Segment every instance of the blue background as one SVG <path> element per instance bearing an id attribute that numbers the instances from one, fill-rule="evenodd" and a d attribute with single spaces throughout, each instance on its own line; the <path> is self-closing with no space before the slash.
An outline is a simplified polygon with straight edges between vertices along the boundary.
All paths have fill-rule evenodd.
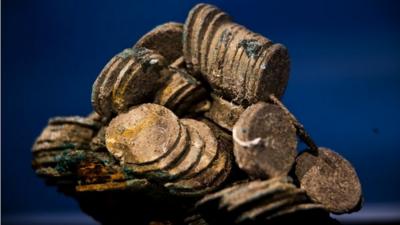
<path id="1" fill-rule="evenodd" d="M 398 1 L 378 1 L 308 1 L 301 3 L 297 1 L 217 1 L 211 2 L 232 15 L 236 21 L 288 47 L 292 62 L 291 77 L 284 100 L 288 107 L 303 122 L 318 144 L 331 147 L 350 160 L 356 168 L 361 179 L 367 204 L 379 202 L 390 203 L 400 202 L 400 180 L 398 175 L 400 167 L 400 10 Z M 132 45 L 144 34 L 155 26 L 168 21 L 184 22 L 190 8 L 195 5 L 195 1 L 106 1 L 2 0 L 2 11 L 2 164 L 2 214 L 22 212 L 43 212 L 78 211 L 78 205 L 72 200 L 56 192 L 55 188 L 46 188 L 43 182 L 35 176 L 30 166 L 31 155 L 30 148 L 35 138 L 46 124 L 48 118 L 57 115 L 85 115 L 91 111 L 90 98 L 92 84 L 100 70 L 111 57 L 121 50 Z"/>

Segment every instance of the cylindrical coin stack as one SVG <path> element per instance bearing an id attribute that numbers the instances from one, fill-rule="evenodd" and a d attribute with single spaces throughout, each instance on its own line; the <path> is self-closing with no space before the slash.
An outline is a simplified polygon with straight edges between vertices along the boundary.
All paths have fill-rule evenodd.
<path id="1" fill-rule="evenodd" d="M 274 44 L 268 39 L 247 29 L 244 27 L 231 21 L 229 16 L 214 6 L 206 4 L 198 4 L 191 10 L 185 23 L 183 37 L 183 53 L 188 67 L 192 67 L 194 71 L 200 72 L 209 83 L 215 92 L 236 103 L 246 106 L 261 100 L 265 101 L 271 93 L 279 97 L 283 95 L 285 89 L 289 78 L 289 58 L 287 50 L 282 44 Z"/>
<path id="2" fill-rule="evenodd" d="M 238 183 L 231 186 L 220 191 L 206 196 L 197 203 L 197 207 L 207 219 L 212 221 L 216 224 L 256 224 L 271 223 L 273 224 L 288 215 L 303 214 L 311 215 L 315 218 L 317 217 L 326 218 L 322 221 L 327 222 L 328 213 L 322 205 L 311 202 L 308 198 L 304 190 L 297 187 L 292 183 L 290 178 L 286 177 L 278 177 L 271 179 L 262 181 L 258 180 L 247 182 Z M 308 221 L 306 220 L 292 220 L 298 223 Z"/>
<path id="3" fill-rule="evenodd" d="M 77 149 L 85 150 L 90 148 L 90 143 L 93 137 L 99 128 L 100 124 L 88 118 L 75 116 L 69 117 L 56 117 L 49 119 L 48 124 L 36 140 L 32 148 L 33 156 L 32 166 L 36 171 L 36 173 L 48 179 L 58 180 L 60 182 L 67 181 L 67 177 L 75 175 L 70 171 L 57 169 L 57 165 L 63 160 L 65 155 L 71 151 Z"/>

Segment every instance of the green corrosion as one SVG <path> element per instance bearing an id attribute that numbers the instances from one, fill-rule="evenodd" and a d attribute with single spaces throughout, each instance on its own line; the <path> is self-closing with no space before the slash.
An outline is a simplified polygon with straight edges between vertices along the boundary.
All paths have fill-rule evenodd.
<path id="1" fill-rule="evenodd" d="M 127 166 L 122 166 L 122 172 L 126 178 L 127 179 L 133 179 L 138 178 L 135 175 L 134 171 L 130 168 Z"/>
<path id="2" fill-rule="evenodd" d="M 56 157 L 58 163 L 57 164 L 55 168 L 58 172 L 65 172 L 70 171 L 79 163 L 86 158 L 86 154 L 85 151 L 79 150 L 75 150 L 77 151 L 64 151 L 61 155 L 57 156 Z"/>
<path id="3" fill-rule="evenodd" d="M 247 56 L 254 59 L 254 58 L 258 57 L 261 51 L 262 47 L 262 46 L 257 40 L 251 39 L 246 39 L 239 42 L 238 47 L 243 47 L 245 51 Z"/>

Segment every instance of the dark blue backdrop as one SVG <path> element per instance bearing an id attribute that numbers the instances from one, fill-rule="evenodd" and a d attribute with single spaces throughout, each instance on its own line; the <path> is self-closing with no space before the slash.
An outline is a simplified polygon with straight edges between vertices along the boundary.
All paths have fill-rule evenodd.
<path id="1" fill-rule="evenodd" d="M 400 202 L 400 180 L 398 175 L 400 167 L 400 23 L 398 1 L 311 1 L 301 3 L 297 1 L 217 1 L 213 3 L 230 13 L 236 21 L 278 42 L 285 44 L 289 49 L 292 61 L 291 77 L 284 101 L 305 125 L 319 144 L 333 148 L 349 159 L 356 168 L 361 178 L 367 203 L 376 202 Z M 90 96 L 92 83 L 103 66 L 114 54 L 131 45 L 142 35 L 157 25 L 169 21 L 183 22 L 195 1 L 103 1 L 3 0 L 2 11 L 2 118 L 2 213 L 78 210 L 78 206 L 74 201 L 59 194 L 52 188 L 46 188 L 42 181 L 36 177 L 30 167 L 31 154 L 30 150 L 33 140 L 40 132 L 49 117 L 57 115 L 87 114 L 91 111 Z"/>

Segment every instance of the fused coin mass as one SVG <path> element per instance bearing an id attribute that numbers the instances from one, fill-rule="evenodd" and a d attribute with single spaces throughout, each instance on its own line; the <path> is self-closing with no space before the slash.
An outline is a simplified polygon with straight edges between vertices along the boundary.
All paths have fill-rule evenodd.
<path id="1" fill-rule="evenodd" d="M 184 224 L 214 225 L 219 224 L 338 224 L 329 215 L 355 212 L 362 207 L 362 189 L 356 172 L 349 162 L 337 153 L 326 148 L 319 148 L 304 127 L 279 99 L 284 93 L 289 78 L 290 62 L 287 48 L 233 21 L 229 15 L 213 5 L 201 3 L 191 9 L 184 23 L 170 22 L 164 23 L 147 32 L 131 47 L 125 49 L 112 57 L 103 68 L 93 83 L 91 96 L 92 112 L 87 117 L 73 116 L 51 118 L 34 143 L 32 149 L 32 168 L 39 177 L 62 193 L 77 200 L 82 210 L 102 224 Z M 310 148 L 297 154 L 298 138 Z"/>

